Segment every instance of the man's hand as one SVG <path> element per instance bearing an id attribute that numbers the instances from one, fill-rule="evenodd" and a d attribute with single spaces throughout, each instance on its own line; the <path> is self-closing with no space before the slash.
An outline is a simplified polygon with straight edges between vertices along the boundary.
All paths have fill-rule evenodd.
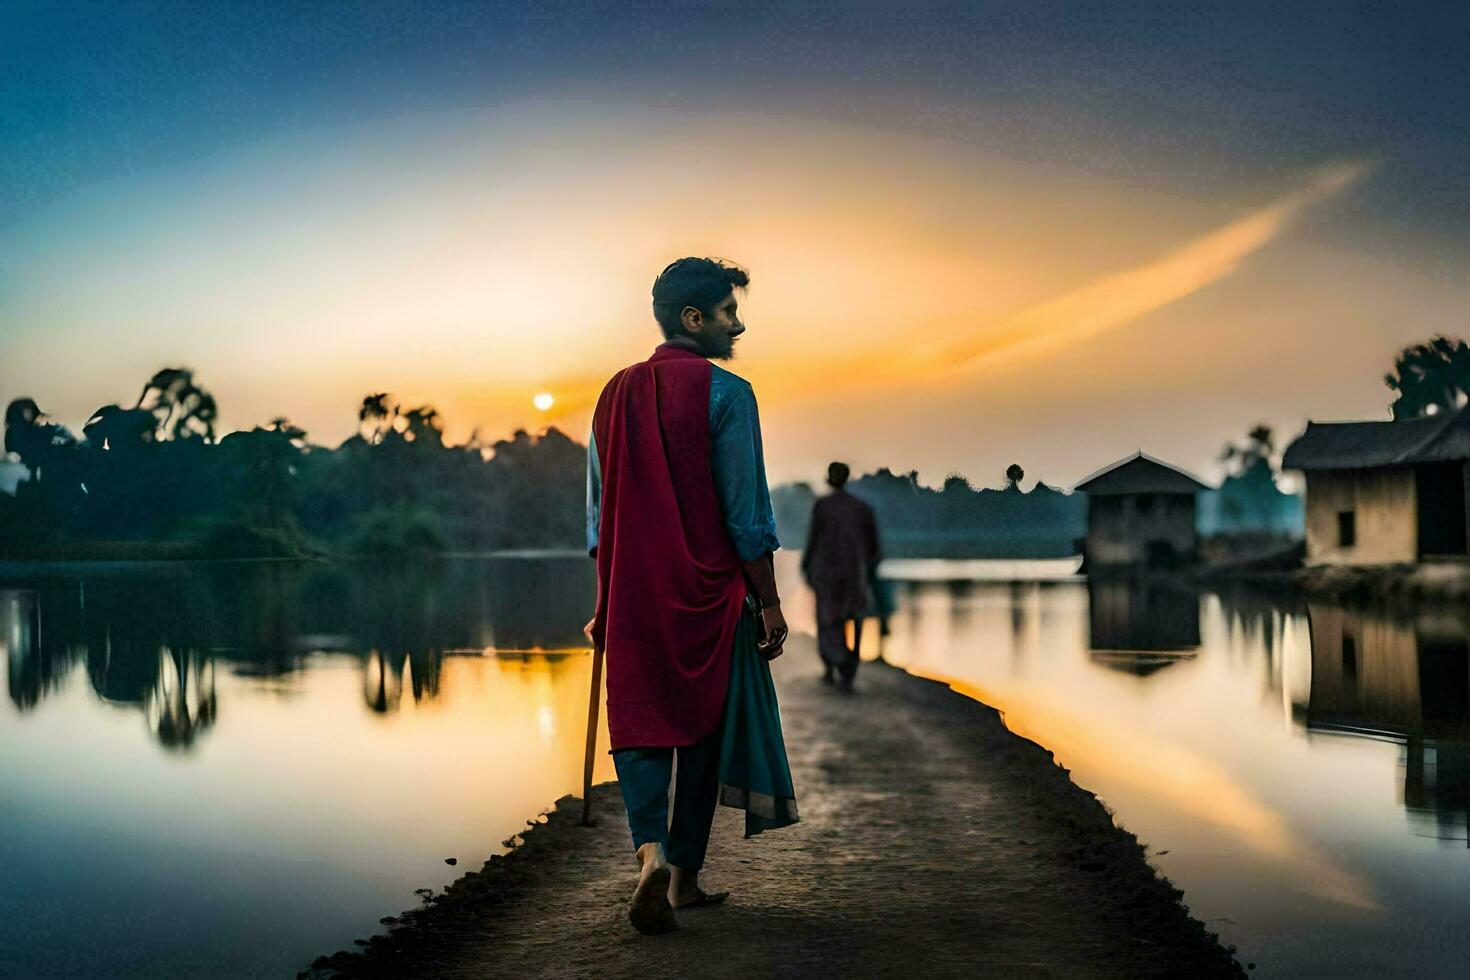
<path id="1" fill-rule="evenodd" d="M 789 632 L 781 608 L 777 606 L 763 607 L 761 614 L 762 625 L 765 636 L 763 640 L 757 643 L 757 649 L 769 662 L 782 655 L 784 642 Z"/>
<path id="2" fill-rule="evenodd" d="M 780 608 L 774 570 L 773 555 L 768 552 L 756 558 L 742 562 L 744 574 L 753 594 L 761 604 L 761 619 L 764 636 L 757 642 L 757 649 L 768 661 L 780 656 L 787 633 L 786 623 Z"/>
<path id="3" fill-rule="evenodd" d="M 587 638 L 589 642 L 594 642 L 593 631 L 595 623 L 595 615 L 594 618 L 586 623 L 582 631 Z"/>

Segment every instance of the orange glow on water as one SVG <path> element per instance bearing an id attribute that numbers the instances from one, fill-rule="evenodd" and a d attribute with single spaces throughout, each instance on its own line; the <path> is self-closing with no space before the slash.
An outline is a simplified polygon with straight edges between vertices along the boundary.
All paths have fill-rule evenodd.
<path id="1" fill-rule="evenodd" d="M 1008 729 L 1021 736 L 1050 748 L 1083 786 L 1104 784 L 1134 786 L 1188 817 L 1222 826 L 1264 857 L 1296 866 L 1301 872 L 1301 886 L 1311 894 L 1366 911 L 1381 909 L 1369 882 L 1291 831 L 1282 813 L 1255 796 L 1210 758 L 1185 746 L 1143 739 L 1132 733 L 1092 724 L 1082 717 L 1037 701 L 983 689 L 976 685 L 931 676 L 973 699 L 998 708 Z"/>

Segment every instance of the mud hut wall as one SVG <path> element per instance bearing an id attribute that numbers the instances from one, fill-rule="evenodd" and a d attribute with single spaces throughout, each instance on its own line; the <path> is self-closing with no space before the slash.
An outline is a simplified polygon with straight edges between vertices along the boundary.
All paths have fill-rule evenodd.
<path id="1" fill-rule="evenodd" d="M 1415 477 L 1411 469 L 1376 468 L 1372 469 L 1311 471 L 1307 473 L 1306 516 L 1307 562 L 1318 565 L 1384 564 L 1416 561 L 1418 556 L 1418 532 Z M 1338 514 L 1349 510 L 1355 514 L 1355 543 L 1349 546 L 1340 545 Z"/>
<path id="2" fill-rule="evenodd" d="M 1166 543 L 1179 556 L 1190 556 L 1196 552 L 1195 503 L 1193 494 L 1118 494 L 1114 495 L 1089 495 L 1087 553 L 1090 561 L 1106 565 L 1143 563 L 1148 557 L 1150 543 Z"/>

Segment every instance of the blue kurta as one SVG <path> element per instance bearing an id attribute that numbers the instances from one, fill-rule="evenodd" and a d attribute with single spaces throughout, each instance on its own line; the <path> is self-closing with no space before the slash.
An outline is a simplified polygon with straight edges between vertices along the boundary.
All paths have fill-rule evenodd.
<path id="1" fill-rule="evenodd" d="M 710 428 L 711 469 L 724 523 L 740 560 L 751 561 L 780 548 L 764 465 L 757 401 L 750 383 L 724 368 L 712 364 L 708 419 Z M 601 470 L 595 438 L 589 433 L 588 448 L 586 534 L 589 554 L 597 548 L 601 506 Z"/>

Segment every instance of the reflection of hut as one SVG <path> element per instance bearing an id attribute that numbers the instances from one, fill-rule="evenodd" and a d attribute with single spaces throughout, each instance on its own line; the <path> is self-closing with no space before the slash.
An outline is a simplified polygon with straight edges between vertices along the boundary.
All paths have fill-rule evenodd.
<path id="1" fill-rule="evenodd" d="M 1192 559 L 1196 551 L 1195 494 L 1209 487 L 1185 471 L 1140 452 L 1092 474 L 1074 488 L 1088 495 L 1088 530 L 1086 553 L 1089 566 L 1142 564 Z"/>
<path id="2" fill-rule="evenodd" d="M 1440 827 L 1447 830 L 1457 831 L 1470 808 L 1470 744 L 1465 741 L 1428 740 L 1411 738 L 1406 745 L 1404 804 L 1409 810 L 1434 814 Z M 1443 834 L 1448 838 L 1457 839 L 1449 834 Z"/>
<path id="3" fill-rule="evenodd" d="M 1412 562 L 1428 556 L 1466 556 L 1467 550 L 1465 471 L 1470 465 L 1470 412 L 1463 410 L 1415 419 L 1387 422 L 1309 423 L 1305 432 L 1286 449 L 1283 466 L 1303 471 L 1306 479 L 1306 525 L 1307 561 L 1313 564 L 1358 564 Z"/>
<path id="4" fill-rule="evenodd" d="M 1088 581 L 1090 646 L 1093 660 L 1103 665 L 1142 676 L 1153 673 L 1180 660 L 1194 657 L 1200 643 L 1198 595 L 1152 579 L 1095 578 Z"/>
<path id="5" fill-rule="evenodd" d="M 1410 624 L 1379 614 L 1313 604 L 1308 606 L 1312 653 L 1311 683 L 1307 719 L 1308 727 L 1405 736 L 1422 730 L 1422 718 L 1415 630 Z"/>
<path id="6" fill-rule="evenodd" d="M 1402 740 L 1405 746 L 1404 804 L 1409 810 L 1432 813 L 1441 826 L 1460 826 L 1470 808 L 1470 646 L 1465 625 L 1452 617 L 1418 616 L 1410 621 L 1381 614 L 1312 604 L 1309 608 L 1312 670 L 1307 719 L 1309 729 L 1365 734 Z"/>

